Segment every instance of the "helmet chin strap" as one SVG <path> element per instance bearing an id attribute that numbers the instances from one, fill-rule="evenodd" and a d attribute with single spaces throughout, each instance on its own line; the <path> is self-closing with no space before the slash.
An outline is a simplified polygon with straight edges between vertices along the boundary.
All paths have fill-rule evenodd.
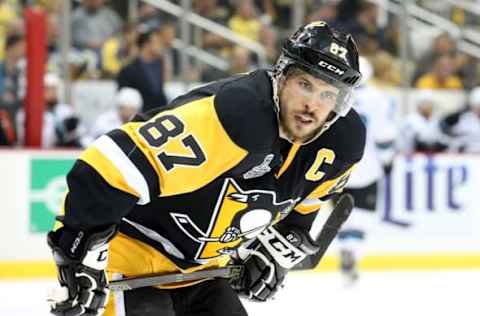
<path id="1" fill-rule="evenodd" d="M 283 74 L 282 72 L 274 73 L 268 70 L 268 74 L 271 80 L 272 84 L 273 99 L 275 107 L 276 114 L 279 127 L 279 135 L 291 143 L 297 143 L 295 144 L 305 145 L 310 143 L 317 139 L 320 136 L 327 130 L 339 119 L 341 115 L 337 113 L 329 120 L 325 121 L 323 125 L 318 129 L 317 133 L 309 139 L 303 142 L 298 142 L 293 139 L 286 133 L 284 128 L 282 127 L 282 123 L 280 117 L 280 110 L 279 87 L 280 81 Z"/>

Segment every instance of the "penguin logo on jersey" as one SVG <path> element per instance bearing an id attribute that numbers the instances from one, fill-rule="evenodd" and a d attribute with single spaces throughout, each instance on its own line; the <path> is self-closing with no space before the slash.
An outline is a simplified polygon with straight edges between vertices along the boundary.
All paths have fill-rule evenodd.
<path id="1" fill-rule="evenodd" d="M 252 238 L 259 234 L 262 230 L 272 223 L 276 222 L 287 216 L 294 206 L 300 199 L 290 199 L 285 201 L 277 202 L 277 197 L 275 191 L 261 190 L 251 190 L 245 191 L 232 179 L 226 179 L 218 198 L 214 212 L 207 231 L 204 231 L 197 226 L 188 215 L 179 213 L 172 213 L 170 214 L 179 228 L 191 239 L 200 245 L 195 259 L 205 259 L 215 257 L 221 254 L 224 249 L 236 246 L 243 238 L 248 239 Z"/>

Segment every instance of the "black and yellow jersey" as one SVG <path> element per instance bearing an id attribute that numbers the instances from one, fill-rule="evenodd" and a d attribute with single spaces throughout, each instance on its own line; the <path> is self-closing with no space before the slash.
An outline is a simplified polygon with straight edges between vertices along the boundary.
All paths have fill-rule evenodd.
<path id="1" fill-rule="evenodd" d="M 355 163 L 361 159 L 365 141 L 365 129 L 357 113 L 353 109 L 314 141 L 305 145 L 292 144 L 279 137 L 278 123 L 272 96 L 272 84 L 266 69 L 229 78 L 198 88 L 174 100 L 170 106 L 133 121 L 101 137 L 81 155 L 67 177 L 69 191 L 65 199 L 65 224 L 78 229 L 85 229 L 118 222 L 122 234 L 165 255 L 179 267 L 184 268 L 205 263 L 239 244 L 241 240 L 253 237 L 269 224 L 282 220 L 307 228 L 311 225 L 312 213 L 319 209 L 321 201 L 342 190 Z"/>

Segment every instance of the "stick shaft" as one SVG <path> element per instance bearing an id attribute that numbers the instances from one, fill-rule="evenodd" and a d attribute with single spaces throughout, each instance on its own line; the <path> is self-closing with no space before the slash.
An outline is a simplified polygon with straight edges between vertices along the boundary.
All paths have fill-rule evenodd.
<path id="1" fill-rule="evenodd" d="M 354 198 L 349 194 L 343 194 L 338 201 L 321 230 L 315 239 L 316 244 L 320 247 L 316 253 L 308 257 L 294 268 L 297 269 L 302 270 L 309 269 L 314 269 L 322 259 L 328 248 L 336 236 L 340 228 L 350 215 L 354 205 Z"/>
<path id="2" fill-rule="evenodd" d="M 159 275 L 154 275 L 129 278 L 118 280 L 113 280 L 109 282 L 109 289 L 113 291 L 121 291 L 130 290 L 143 287 L 162 285 L 179 282 L 201 280 L 199 279 L 216 278 L 231 278 L 237 276 L 241 271 L 242 267 L 233 265 L 228 267 L 204 270 L 188 273 L 178 273 Z"/>

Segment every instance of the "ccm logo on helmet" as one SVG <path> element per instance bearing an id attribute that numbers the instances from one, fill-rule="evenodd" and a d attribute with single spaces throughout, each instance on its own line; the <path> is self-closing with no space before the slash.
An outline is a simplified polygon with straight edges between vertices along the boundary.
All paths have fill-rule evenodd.
<path id="1" fill-rule="evenodd" d="M 342 76 L 345 72 L 345 71 L 323 60 L 321 60 L 318 64 L 319 66 L 328 70 L 340 76 Z"/>

